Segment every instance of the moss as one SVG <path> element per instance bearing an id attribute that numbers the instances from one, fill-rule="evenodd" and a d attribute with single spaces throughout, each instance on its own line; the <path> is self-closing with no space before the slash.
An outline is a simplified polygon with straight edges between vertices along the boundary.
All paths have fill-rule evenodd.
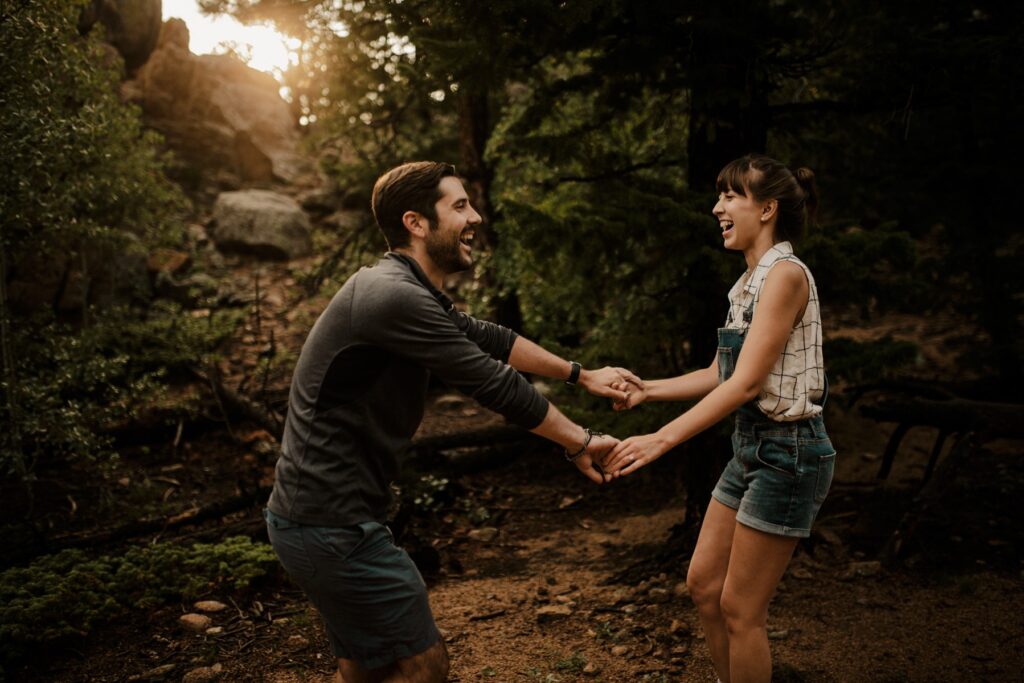
<path id="1" fill-rule="evenodd" d="M 236 591 L 244 589 L 276 568 L 276 558 L 269 545 L 254 542 L 246 537 L 231 537 L 219 543 L 186 546 L 170 543 L 131 549 L 123 553 L 89 557 L 84 551 L 72 549 L 38 559 L 27 567 L 9 569 L 0 574 L 0 662 L 6 665 L 24 656 L 31 648 L 61 640 L 88 635 L 95 628 L 124 615 L 183 599 L 192 599 L 213 591 Z"/>

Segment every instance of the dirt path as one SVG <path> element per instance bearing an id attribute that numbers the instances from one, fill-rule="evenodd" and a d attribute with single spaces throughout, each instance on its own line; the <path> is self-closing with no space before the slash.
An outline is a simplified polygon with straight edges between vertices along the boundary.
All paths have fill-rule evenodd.
<path id="1" fill-rule="evenodd" d="M 681 501 L 663 497 L 664 481 L 673 478 L 671 467 L 656 468 L 644 478 L 599 489 L 579 480 L 550 454 L 533 454 L 499 470 L 465 479 L 472 496 L 498 513 L 498 536 L 490 541 L 474 540 L 456 517 L 444 542 L 461 567 L 461 573 L 449 573 L 431 588 L 431 601 L 452 655 L 451 681 L 714 681 L 714 677 L 695 611 L 678 574 L 653 576 L 638 586 L 604 585 L 610 576 L 664 542 L 682 514 Z M 864 560 L 818 537 L 798 552 L 773 603 L 769 624 L 777 680 L 818 682 L 1021 681 L 1024 661 L 1018 651 L 1024 642 L 1023 577 L 975 562 L 975 569 L 956 572 L 889 572 L 861 563 L 861 575 L 851 576 L 851 563 Z M 313 672 L 296 661 L 269 674 L 269 681 L 329 680 L 323 659 Z M 848 524 L 849 514 L 835 511 L 822 517 L 827 530 Z M 322 637 L 312 646 L 326 652 Z"/>

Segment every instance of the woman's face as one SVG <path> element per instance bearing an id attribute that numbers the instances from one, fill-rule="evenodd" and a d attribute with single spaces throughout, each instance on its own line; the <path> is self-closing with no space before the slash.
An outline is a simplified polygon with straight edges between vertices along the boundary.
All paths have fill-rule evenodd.
<path id="1" fill-rule="evenodd" d="M 748 191 L 745 196 L 730 188 L 719 194 L 718 202 L 714 205 L 713 213 L 719 221 L 725 248 L 735 250 L 745 250 L 752 247 L 765 228 L 769 227 L 764 220 L 765 203 L 756 201 Z"/>

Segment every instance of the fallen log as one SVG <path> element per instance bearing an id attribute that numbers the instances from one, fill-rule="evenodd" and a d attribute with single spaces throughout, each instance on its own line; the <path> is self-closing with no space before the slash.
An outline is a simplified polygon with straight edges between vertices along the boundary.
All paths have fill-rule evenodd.
<path id="1" fill-rule="evenodd" d="M 939 400 L 915 398 L 911 399 L 887 399 L 861 407 L 861 414 L 881 422 L 896 422 L 913 426 L 932 426 L 951 432 L 976 431 L 981 438 L 994 438 L 1001 437 L 1024 438 L 1024 404 L 989 402 L 958 398 Z"/>

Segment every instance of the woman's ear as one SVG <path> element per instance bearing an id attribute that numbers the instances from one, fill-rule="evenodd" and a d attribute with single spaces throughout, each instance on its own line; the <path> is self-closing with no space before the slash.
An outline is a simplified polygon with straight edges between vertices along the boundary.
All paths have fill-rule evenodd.
<path id="1" fill-rule="evenodd" d="M 760 220 L 763 222 L 768 222 L 777 215 L 778 203 L 776 199 L 768 199 L 763 205 Z"/>
<path id="2" fill-rule="evenodd" d="M 415 211 L 406 211 L 402 217 L 402 221 L 405 228 L 414 236 L 424 238 L 429 229 L 429 223 L 423 215 Z"/>

